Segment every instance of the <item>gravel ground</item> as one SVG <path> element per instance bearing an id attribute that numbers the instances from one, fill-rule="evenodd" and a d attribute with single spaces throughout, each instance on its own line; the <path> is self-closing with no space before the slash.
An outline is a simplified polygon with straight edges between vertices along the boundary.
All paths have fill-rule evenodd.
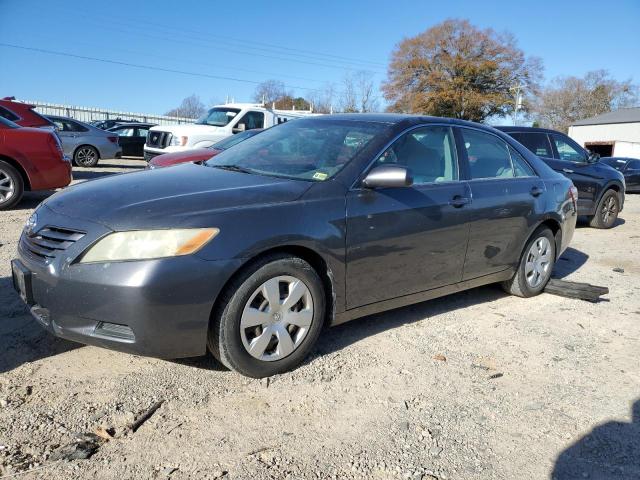
<path id="1" fill-rule="evenodd" d="M 630 195 L 617 227 L 604 231 L 581 227 L 555 271 L 556 276 L 610 287 L 609 300 L 596 304 L 544 294 L 532 299 L 513 298 L 490 286 L 354 321 L 325 331 L 314 354 L 298 370 L 266 380 L 251 380 L 223 370 L 210 358 L 172 362 L 134 356 L 66 342 L 47 335 L 32 320 L 11 287 L 9 260 L 14 256 L 19 233 L 26 218 L 46 194 L 32 194 L 14 211 L 0 214 L 0 478 L 97 479 L 125 478 L 148 479 L 223 478 L 237 479 L 314 478 L 443 479 L 640 478 L 640 280 L 640 196 Z M 106 439 L 89 459 L 57 460 L 79 436 L 97 431 Z M 78 181 L 142 167 L 141 161 L 125 160 L 74 172 Z M 135 433 L 127 426 L 158 401 L 164 402 Z M 81 456 L 88 444 L 79 444 L 72 453 Z"/>

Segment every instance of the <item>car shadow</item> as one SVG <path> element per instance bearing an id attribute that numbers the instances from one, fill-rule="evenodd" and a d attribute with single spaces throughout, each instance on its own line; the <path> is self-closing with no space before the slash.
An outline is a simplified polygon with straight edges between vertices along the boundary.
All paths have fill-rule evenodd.
<path id="1" fill-rule="evenodd" d="M 551 476 L 552 480 L 571 480 L 579 478 L 586 478 L 594 480 L 636 480 L 640 478 L 640 398 L 632 404 L 632 419 L 630 423 L 615 421 L 607 422 L 596 427 L 565 450 L 558 456 Z"/>
<path id="2" fill-rule="evenodd" d="M 331 328 L 324 332 L 319 339 L 315 354 L 310 357 L 307 362 L 314 357 L 339 351 L 348 346 L 368 337 L 431 317 L 452 311 L 470 307 L 474 305 L 494 302 L 508 295 L 497 285 L 488 285 L 458 293 L 364 317 Z"/>
<path id="3" fill-rule="evenodd" d="M 24 364 L 63 353 L 81 347 L 81 345 L 58 338 L 45 331 L 31 316 L 27 308 L 13 288 L 11 277 L 1 277 L 0 285 L 0 374 L 10 371 Z"/>
<path id="4" fill-rule="evenodd" d="M 565 278 L 579 269 L 586 263 L 589 257 L 588 255 L 576 249 L 569 247 L 563 253 L 556 263 L 552 274 L 552 278 L 559 279 Z"/>
<path id="5" fill-rule="evenodd" d="M 23 197 L 16 206 L 12 207 L 10 211 L 29 210 L 34 209 L 44 200 L 55 193 L 55 190 L 42 190 L 44 191 L 25 192 Z"/>
<path id="6" fill-rule="evenodd" d="M 589 217 L 579 216 L 576 225 L 577 228 L 593 228 L 589 226 Z M 624 219 L 619 217 L 618 217 L 611 228 L 616 228 L 626 223 Z"/>

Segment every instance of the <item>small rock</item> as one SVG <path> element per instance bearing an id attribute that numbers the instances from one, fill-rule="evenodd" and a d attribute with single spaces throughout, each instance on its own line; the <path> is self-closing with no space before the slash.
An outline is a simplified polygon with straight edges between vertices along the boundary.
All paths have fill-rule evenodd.
<path id="1" fill-rule="evenodd" d="M 623 273 L 625 272 L 624 268 L 618 267 L 616 267 L 612 269 L 614 272 L 619 273 Z"/>
<path id="2" fill-rule="evenodd" d="M 429 454 L 433 455 L 434 456 L 438 456 L 443 450 L 443 448 L 435 446 L 429 449 Z"/>

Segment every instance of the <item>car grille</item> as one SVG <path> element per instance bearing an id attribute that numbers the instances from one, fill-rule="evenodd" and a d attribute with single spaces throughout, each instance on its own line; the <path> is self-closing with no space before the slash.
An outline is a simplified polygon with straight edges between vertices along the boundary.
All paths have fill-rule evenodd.
<path id="1" fill-rule="evenodd" d="M 149 131 L 147 136 L 146 143 L 147 147 L 158 148 L 163 149 L 170 143 L 172 135 L 170 132 L 156 131 Z"/>
<path id="2" fill-rule="evenodd" d="M 58 253 L 64 251 L 85 235 L 84 232 L 58 227 L 46 227 L 33 234 L 23 234 L 20 244 L 23 250 L 35 259 L 46 263 L 55 258 Z"/>

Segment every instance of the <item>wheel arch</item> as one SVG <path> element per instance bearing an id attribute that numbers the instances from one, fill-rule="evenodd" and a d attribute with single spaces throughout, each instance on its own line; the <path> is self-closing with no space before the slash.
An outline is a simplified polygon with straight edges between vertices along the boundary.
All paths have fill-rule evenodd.
<path id="1" fill-rule="evenodd" d="M 4 161 L 9 164 L 17 170 L 21 176 L 23 181 L 25 191 L 31 190 L 31 183 L 28 175 L 26 171 L 19 162 L 12 158 L 5 155 L 0 154 L 0 160 Z"/>
<path id="2" fill-rule="evenodd" d="M 322 280 L 325 294 L 326 312 L 324 322 L 326 327 L 331 325 L 336 312 L 336 295 L 334 274 L 328 263 L 323 256 L 313 249 L 305 246 L 292 244 L 273 247 L 259 252 L 244 263 L 227 279 L 214 303 L 211 313 L 212 318 L 216 311 L 222 307 L 221 302 L 225 292 L 234 281 L 257 263 L 266 257 L 276 254 L 286 254 L 298 257 L 304 260 L 310 264 L 318 274 Z"/>

